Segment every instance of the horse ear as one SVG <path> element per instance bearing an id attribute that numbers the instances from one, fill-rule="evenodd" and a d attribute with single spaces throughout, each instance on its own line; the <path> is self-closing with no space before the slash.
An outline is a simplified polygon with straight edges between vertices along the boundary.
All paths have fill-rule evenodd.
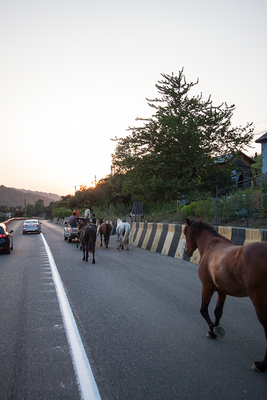
<path id="1" fill-rule="evenodd" d="M 189 218 L 186 218 L 186 223 L 189 227 L 191 224 L 191 222 Z"/>
<path id="2" fill-rule="evenodd" d="M 199 220 L 199 221 L 203 221 L 203 217 L 202 216 Z"/>

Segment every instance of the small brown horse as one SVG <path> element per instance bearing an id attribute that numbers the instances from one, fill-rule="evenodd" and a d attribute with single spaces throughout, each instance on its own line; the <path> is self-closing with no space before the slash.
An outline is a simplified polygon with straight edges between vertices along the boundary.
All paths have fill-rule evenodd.
<path id="1" fill-rule="evenodd" d="M 112 230 L 112 226 L 111 223 L 107 222 L 103 222 L 103 219 L 100 219 L 99 221 L 100 225 L 99 232 L 101 240 L 100 246 L 102 246 L 102 235 L 104 238 L 104 242 L 107 249 L 108 247 L 108 246 L 110 235 Z"/>
<path id="2" fill-rule="evenodd" d="M 227 295 L 238 297 L 245 297 L 249 296 L 254 306 L 259 321 L 262 325 L 267 339 L 267 242 L 251 242 L 241 246 L 237 246 L 227 239 L 219 234 L 209 225 L 200 220 L 191 222 L 187 217 L 184 232 L 186 238 L 185 255 L 191 256 L 198 247 L 201 257 L 198 270 L 199 276 L 202 283 L 202 302 L 200 312 L 207 322 L 210 330 L 207 336 L 211 338 L 224 337 L 224 330 L 218 325 L 221 317 L 225 300 Z M 215 312 L 215 324 L 211 320 L 208 311 L 208 307 L 212 296 L 217 290 L 218 296 Z M 256 361 L 252 366 L 252 370 L 262 372 L 267 371 L 267 349 L 263 361 Z"/>
<path id="3" fill-rule="evenodd" d="M 87 227 L 87 221 L 84 221 L 80 219 L 78 220 L 79 222 L 77 228 L 77 246 L 76 246 L 78 249 L 78 245 L 80 242 L 80 235 L 82 231 L 85 227 L 86 225 Z M 82 250 L 81 246 L 80 245 L 80 250 Z"/>
<path id="4" fill-rule="evenodd" d="M 95 249 L 96 235 L 97 229 L 95 224 L 90 223 L 81 231 L 80 236 L 80 242 L 82 247 L 83 253 L 83 259 L 81 260 L 88 262 L 88 255 L 90 251 L 93 255 L 93 259 L 92 263 L 95 264 Z"/>

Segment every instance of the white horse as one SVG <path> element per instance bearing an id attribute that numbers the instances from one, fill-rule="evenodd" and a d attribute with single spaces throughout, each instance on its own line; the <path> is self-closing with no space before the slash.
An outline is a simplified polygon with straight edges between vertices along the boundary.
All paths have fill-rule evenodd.
<path id="1" fill-rule="evenodd" d="M 131 229 L 131 225 L 127 222 L 123 222 L 121 219 L 117 219 L 117 225 L 116 232 L 118 239 L 119 244 L 117 248 L 123 250 L 123 247 L 126 246 L 126 251 L 129 251 L 129 238 Z"/>

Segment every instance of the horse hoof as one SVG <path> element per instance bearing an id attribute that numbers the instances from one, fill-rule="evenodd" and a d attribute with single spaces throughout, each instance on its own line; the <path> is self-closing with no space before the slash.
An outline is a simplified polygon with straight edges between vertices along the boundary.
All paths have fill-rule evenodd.
<path id="1" fill-rule="evenodd" d="M 251 367 L 252 370 L 257 372 L 261 372 L 257 367 L 254 362 L 253 365 Z"/>
<path id="2" fill-rule="evenodd" d="M 261 368 L 260 366 L 261 362 L 255 362 L 251 367 L 252 370 L 258 372 L 265 372 L 266 370 L 266 368 Z"/>
<path id="3" fill-rule="evenodd" d="M 225 332 L 223 328 L 219 326 L 215 326 L 213 329 L 213 333 L 219 338 L 221 339 L 224 338 L 225 334 Z"/>
<path id="4" fill-rule="evenodd" d="M 210 331 L 206 334 L 206 338 L 207 337 L 211 339 L 215 339 L 218 337 L 211 331 Z"/>

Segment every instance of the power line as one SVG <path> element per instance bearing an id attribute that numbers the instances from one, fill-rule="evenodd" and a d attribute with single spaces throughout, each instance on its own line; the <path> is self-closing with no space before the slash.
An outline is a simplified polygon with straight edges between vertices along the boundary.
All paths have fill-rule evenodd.
<path id="1" fill-rule="evenodd" d="M 255 125 L 262 123 L 267 121 L 267 119 L 266 119 L 262 121 L 254 124 Z"/>
<path id="2" fill-rule="evenodd" d="M 267 129 L 267 128 L 263 128 L 265 129 L 259 132 L 253 134 L 256 135 L 254 136 L 259 135 L 265 133 L 266 133 Z"/>
<path id="3" fill-rule="evenodd" d="M 259 174 L 251 177 L 238 182 L 237 182 L 231 186 L 226 187 L 222 188 L 218 188 L 218 192 L 221 191 L 234 188 L 237 188 L 239 184 L 243 184 L 245 182 L 253 180 L 253 181 L 257 178 L 266 178 L 265 174 Z M 242 189 L 241 187 L 240 189 Z"/>

